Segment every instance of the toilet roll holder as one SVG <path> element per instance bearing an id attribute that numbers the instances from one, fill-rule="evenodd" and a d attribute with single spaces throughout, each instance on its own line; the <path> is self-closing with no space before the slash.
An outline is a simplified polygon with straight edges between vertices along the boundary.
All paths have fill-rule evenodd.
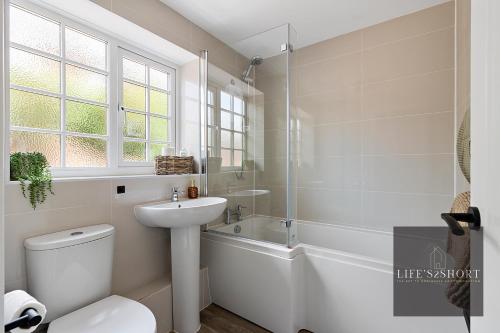
<path id="1" fill-rule="evenodd" d="M 41 322 L 43 318 L 36 310 L 32 308 L 28 308 L 22 312 L 20 317 L 6 324 L 5 324 L 4 328 L 5 332 L 9 332 L 14 329 L 18 328 L 27 329 L 36 326 Z"/>

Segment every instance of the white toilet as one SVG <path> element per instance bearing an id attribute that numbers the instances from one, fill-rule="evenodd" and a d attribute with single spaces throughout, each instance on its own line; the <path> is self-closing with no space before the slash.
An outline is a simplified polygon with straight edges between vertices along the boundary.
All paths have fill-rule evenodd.
<path id="1" fill-rule="evenodd" d="M 47 315 L 44 322 L 50 322 L 47 333 L 156 333 L 156 321 L 151 311 L 143 305 L 135 301 L 116 295 L 110 296 L 112 271 L 114 234 L 114 226 L 104 224 L 58 232 L 27 239 L 24 243 L 26 250 L 28 281 L 28 291 L 47 307 Z"/>

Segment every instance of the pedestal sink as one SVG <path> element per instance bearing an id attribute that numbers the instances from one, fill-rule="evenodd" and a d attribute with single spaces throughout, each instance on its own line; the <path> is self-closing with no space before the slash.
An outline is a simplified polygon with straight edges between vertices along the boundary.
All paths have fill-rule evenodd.
<path id="1" fill-rule="evenodd" d="M 148 203 L 134 207 L 135 216 L 141 224 L 151 227 L 171 228 L 172 285 L 173 291 L 173 302 L 174 328 L 177 333 L 196 333 L 200 327 L 199 306 L 200 226 L 213 221 L 223 213 L 227 203 L 227 199 L 215 197 L 205 197 L 200 199 L 183 200 L 176 202 L 168 201 Z"/>

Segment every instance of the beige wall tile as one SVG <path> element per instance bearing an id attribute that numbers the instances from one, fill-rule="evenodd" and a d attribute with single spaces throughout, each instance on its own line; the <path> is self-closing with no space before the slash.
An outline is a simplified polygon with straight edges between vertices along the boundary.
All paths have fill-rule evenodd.
<path id="1" fill-rule="evenodd" d="M 364 108 L 363 119 L 371 119 L 381 117 L 400 116 L 442 112 L 447 111 L 453 111 L 454 107 L 454 70 L 447 70 L 399 79 L 368 84 L 363 87 L 363 104 Z"/>
<path id="2" fill-rule="evenodd" d="M 364 123 L 363 128 L 363 142 L 365 154 L 419 154 L 454 153 L 453 138 L 453 123 L 454 115 L 452 111 L 443 113 L 424 115 L 405 117 L 401 117 L 370 120 Z"/>
<path id="3" fill-rule="evenodd" d="M 172 185 L 184 189 L 189 185 L 190 176 L 178 176 L 180 177 L 147 178 L 104 180 L 71 181 L 55 182 L 54 187 L 56 195 L 48 198 L 46 202 L 33 211 L 26 199 L 22 197 L 18 184 L 12 183 L 7 186 L 7 208 L 5 230 L 7 235 L 5 247 L 6 254 L 6 277 L 8 291 L 14 288 L 26 288 L 26 272 L 23 242 L 25 238 L 90 225 L 106 223 L 114 225 L 116 229 L 112 288 L 114 293 L 123 294 L 170 273 L 169 231 L 165 229 L 147 228 L 136 221 L 133 211 L 134 205 L 141 203 L 169 198 Z M 126 193 L 122 196 L 116 197 L 116 185 L 126 185 Z"/>
<path id="4" fill-rule="evenodd" d="M 363 60 L 365 82 L 371 82 L 394 79 L 406 76 L 419 74 L 446 69 L 451 69 L 454 65 L 454 28 L 449 28 L 413 38 L 403 40 L 393 43 L 387 44 L 371 49 L 365 50 Z"/>
<path id="5" fill-rule="evenodd" d="M 362 154 L 362 125 L 358 122 L 350 122 L 348 123 L 335 123 L 319 126 L 308 126 L 308 124 L 303 124 L 300 136 L 300 146 L 299 153 L 302 159 L 308 160 L 315 156 L 334 156 L 357 155 Z"/>
<path id="6" fill-rule="evenodd" d="M 301 96 L 307 94 L 316 93 L 334 90 L 338 90 L 346 86 L 352 86 L 361 84 L 361 67 L 362 53 L 356 53 L 348 55 L 299 67 L 297 77 L 298 95 Z"/>
<path id="7" fill-rule="evenodd" d="M 317 93 L 295 98 L 292 101 L 295 107 L 294 112 L 298 120 L 305 122 L 303 123 L 318 125 L 335 122 L 357 121 L 361 121 L 361 97 L 362 91 L 361 86 L 344 86 L 337 90 L 326 92 Z"/>
<path id="8" fill-rule="evenodd" d="M 379 192 L 363 191 L 363 224 L 365 227 L 392 232 L 394 226 L 441 226 L 443 222 L 440 217 L 439 212 L 447 212 L 450 208 L 450 204 L 453 199 L 452 195 L 415 194 L 403 193 Z"/>
<path id="9" fill-rule="evenodd" d="M 325 188 L 337 190 L 361 190 L 362 186 L 362 158 L 360 155 L 346 156 L 315 156 L 311 159 L 299 159 L 297 171 L 297 186 L 311 189 L 316 188 Z"/>
<path id="10" fill-rule="evenodd" d="M 376 191 L 406 193 L 419 193 L 440 194 L 449 195 L 453 193 L 453 154 L 440 154 L 432 155 L 366 156 L 364 159 L 364 182 L 366 191 Z"/>
<path id="11" fill-rule="evenodd" d="M 454 0 L 449 2 L 391 20 L 379 24 L 365 29 L 363 29 L 364 41 L 364 48 L 370 48 L 382 44 L 414 36 L 449 27 L 454 26 Z"/>
<path id="12" fill-rule="evenodd" d="M 299 66 L 319 61 L 330 58 L 333 58 L 350 53 L 358 52 L 362 50 L 362 31 L 357 31 L 334 38 L 330 39 L 296 50 L 295 59 L 296 60 L 295 65 Z"/>
<path id="13" fill-rule="evenodd" d="M 362 223 L 361 202 L 361 191 L 353 191 L 322 189 L 297 188 L 297 197 L 298 205 L 297 209 L 298 219 L 312 221 L 317 221 L 334 224 L 349 225 L 359 225 Z"/>

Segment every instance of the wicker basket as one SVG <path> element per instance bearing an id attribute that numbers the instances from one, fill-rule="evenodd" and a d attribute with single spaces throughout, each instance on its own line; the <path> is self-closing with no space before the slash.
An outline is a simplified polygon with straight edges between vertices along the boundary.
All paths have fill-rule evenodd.
<path id="1" fill-rule="evenodd" d="M 156 174 L 159 175 L 185 174 L 193 174 L 193 156 L 182 157 L 176 156 L 155 156 L 155 166 Z"/>

